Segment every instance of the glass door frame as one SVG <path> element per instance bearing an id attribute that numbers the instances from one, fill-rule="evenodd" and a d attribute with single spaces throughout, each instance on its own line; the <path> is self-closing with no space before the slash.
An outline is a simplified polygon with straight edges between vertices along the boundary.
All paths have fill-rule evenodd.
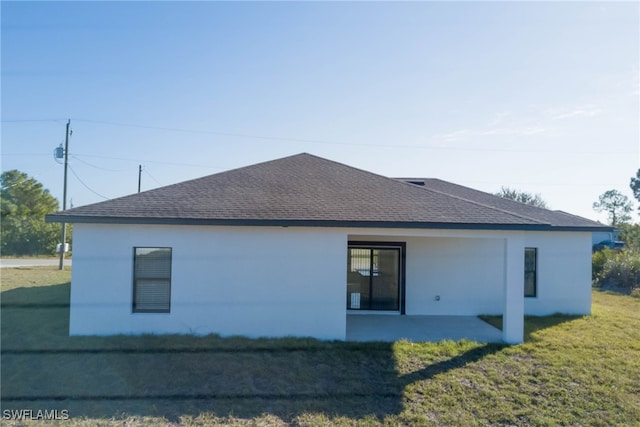
<path id="1" fill-rule="evenodd" d="M 364 309 L 363 311 L 369 311 L 373 312 L 378 311 L 399 312 L 403 316 L 405 313 L 405 305 L 406 285 L 405 281 L 406 265 L 406 242 L 365 241 L 356 241 L 348 240 L 348 251 L 351 249 L 368 249 L 372 250 L 383 249 L 388 249 L 399 250 L 399 260 L 398 271 L 399 275 L 398 290 L 399 296 L 398 294 L 399 310 L 388 310 Z M 357 312 L 362 310 L 356 309 L 351 309 L 347 308 L 347 311 L 353 312 Z M 347 266 L 347 275 L 349 271 L 350 266 Z"/>

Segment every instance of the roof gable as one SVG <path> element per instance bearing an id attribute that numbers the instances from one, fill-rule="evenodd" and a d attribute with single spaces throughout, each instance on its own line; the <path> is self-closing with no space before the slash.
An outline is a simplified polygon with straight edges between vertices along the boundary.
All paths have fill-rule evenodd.
<path id="1" fill-rule="evenodd" d="M 526 211 L 488 204 L 480 200 L 447 191 L 445 184 L 420 187 L 304 153 L 228 171 L 99 203 L 75 208 L 48 216 L 48 220 L 63 222 L 185 224 L 354 226 L 442 228 L 494 228 L 498 229 L 529 228 L 540 229 L 554 226 L 554 219 L 528 215 Z M 585 220 L 577 227 L 599 227 L 597 223 Z"/>

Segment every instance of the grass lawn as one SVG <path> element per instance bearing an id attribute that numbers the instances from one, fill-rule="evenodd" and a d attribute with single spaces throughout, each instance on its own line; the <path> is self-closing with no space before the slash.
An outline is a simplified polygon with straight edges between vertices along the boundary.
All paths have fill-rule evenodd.
<path id="1" fill-rule="evenodd" d="M 4 415 L 6 410 L 67 410 L 72 419 L 59 424 L 116 426 L 159 425 L 430 425 L 640 425 L 640 299 L 593 291 L 593 315 L 583 317 L 556 316 L 526 319 L 526 343 L 516 346 L 489 345 L 468 341 L 432 343 L 359 343 L 325 342 L 308 339 L 260 339 L 177 336 L 68 337 L 69 270 L 60 272 L 53 267 L 2 269 L 1 356 L 1 400 Z M 36 420 L 25 425 L 41 425 Z M 5 426 L 15 422 L 2 420 Z"/>

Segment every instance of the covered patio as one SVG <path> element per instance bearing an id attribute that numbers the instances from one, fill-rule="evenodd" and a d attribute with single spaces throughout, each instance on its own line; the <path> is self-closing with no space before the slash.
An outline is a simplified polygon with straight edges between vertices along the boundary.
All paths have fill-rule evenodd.
<path id="1" fill-rule="evenodd" d="M 348 239 L 346 300 L 347 300 L 346 341 L 394 341 L 404 338 L 414 341 L 434 341 L 467 339 L 482 342 L 500 342 L 515 344 L 523 342 L 524 324 L 524 270 L 525 238 L 522 232 L 499 233 L 482 230 L 401 230 L 380 230 L 375 234 L 349 234 Z M 478 319 L 477 314 L 503 315 L 503 330 L 499 330 Z"/>
<path id="2" fill-rule="evenodd" d="M 467 339 L 475 341 L 492 343 L 503 342 L 503 332 L 474 316 L 452 316 L 396 315 L 362 314 L 347 315 L 347 326 L 346 341 L 381 341 L 390 342 L 405 339 L 416 342 L 423 341 L 434 341 Z"/>

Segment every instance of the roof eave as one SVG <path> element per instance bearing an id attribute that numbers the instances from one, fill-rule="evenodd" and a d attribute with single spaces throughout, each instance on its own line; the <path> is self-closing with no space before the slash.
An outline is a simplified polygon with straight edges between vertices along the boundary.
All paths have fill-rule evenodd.
<path id="1" fill-rule="evenodd" d="M 71 223 L 133 225 L 174 225 L 197 226 L 255 226 L 278 227 L 368 228 L 419 229 L 444 229 L 467 230 L 501 230 L 524 231 L 581 231 L 585 232 L 604 231 L 612 231 L 613 227 L 603 226 L 553 226 L 549 224 L 528 224 L 516 223 L 512 224 L 437 222 L 385 221 L 324 220 L 302 219 L 298 220 L 286 219 L 213 219 L 191 218 L 170 218 L 90 216 L 55 214 L 46 215 L 46 222 Z"/>

